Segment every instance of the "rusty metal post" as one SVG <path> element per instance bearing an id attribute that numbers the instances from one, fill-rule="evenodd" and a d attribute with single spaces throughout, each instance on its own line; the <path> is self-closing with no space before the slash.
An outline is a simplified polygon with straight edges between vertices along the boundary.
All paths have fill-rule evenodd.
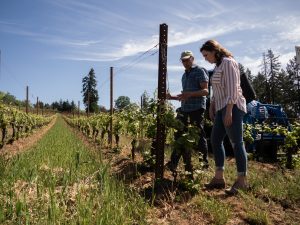
<path id="1" fill-rule="evenodd" d="M 163 179 L 164 171 L 164 149 L 166 136 L 165 131 L 165 124 L 161 120 L 161 116 L 163 116 L 165 112 L 166 89 L 167 64 L 167 53 L 168 31 L 168 24 L 160 24 L 159 51 L 159 56 L 158 79 L 158 96 L 157 119 L 157 125 L 156 144 L 155 153 L 156 157 L 155 178 L 156 180 Z"/>
<path id="2" fill-rule="evenodd" d="M 109 143 L 111 148 L 112 148 L 113 132 L 112 133 L 113 127 L 113 117 L 112 119 L 113 115 L 113 67 L 110 67 L 110 116 L 111 116 L 110 120 L 110 124 L 109 139 Z"/>
<path id="3" fill-rule="evenodd" d="M 29 96 L 29 88 L 30 87 L 26 86 L 26 114 L 28 114 L 28 109 L 29 99 L 28 94 Z"/>

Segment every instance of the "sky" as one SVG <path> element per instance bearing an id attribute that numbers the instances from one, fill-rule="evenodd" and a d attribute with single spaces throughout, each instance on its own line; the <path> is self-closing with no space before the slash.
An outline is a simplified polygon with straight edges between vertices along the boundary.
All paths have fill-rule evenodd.
<path id="1" fill-rule="evenodd" d="M 181 93 L 181 79 L 184 69 L 179 59 L 181 51 L 190 50 L 195 54 L 195 63 L 208 69 L 212 69 L 213 65 L 206 63 L 198 50 L 206 40 L 215 39 L 232 52 L 236 60 L 251 70 L 253 75 L 260 71 L 263 53 L 270 49 L 278 56 L 284 70 L 287 62 L 295 56 L 295 46 L 300 44 L 300 1 L 296 0 L 187 0 L 183 1 L 173 0 L 153 0 L 149 1 L 131 0 L 0 0 L 0 91 L 7 92 L 15 96 L 20 100 L 24 100 L 26 95 L 26 86 L 29 86 L 29 98 L 31 102 L 35 102 L 37 97 L 46 104 L 61 100 L 78 101 L 82 102 L 82 80 L 89 72 L 92 67 L 95 71 L 99 100 L 98 104 L 109 108 L 110 83 L 109 85 L 110 67 L 114 67 L 114 100 L 119 96 L 128 96 L 132 102 L 139 103 L 141 94 L 146 90 L 151 98 L 157 86 L 158 74 L 158 59 L 159 25 L 165 22 L 168 26 L 168 33 L 167 68 L 168 80 L 167 85 L 171 93 Z M 176 107 L 179 102 L 172 102 Z"/>

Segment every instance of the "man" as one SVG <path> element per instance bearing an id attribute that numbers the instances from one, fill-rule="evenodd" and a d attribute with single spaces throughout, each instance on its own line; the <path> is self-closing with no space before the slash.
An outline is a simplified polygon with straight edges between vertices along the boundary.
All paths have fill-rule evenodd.
<path id="1" fill-rule="evenodd" d="M 192 51 L 183 51 L 181 55 L 180 59 L 185 69 L 185 71 L 182 77 L 182 91 L 180 95 L 173 96 L 167 92 L 167 99 L 173 100 L 177 100 L 181 101 L 181 107 L 177 111 L 177 119 L 181 121 L 185 126 L 185 131 L 189 124 L 193 124 L 199 127 L 200 133 L 200 138 L 198 144 L 198 150 L 201 156 L 202 154 L 202 160 L 199 156 L 199 162 L 203 161 L 203 168 L 208 168 L 208 151 L 207 142 L 205 137 L 205 133 L 203 127 L 204 114 L 206 107 L 206 97 L 208 94 L 208 75 L 205 69 L 200 67 L 194 63 L 194 57 Z M 182 156 L 185 164 L 185 170 L 192 173 L 191 152 L 185 149 L 184 150 L 184 146 L 180 146 L 179 149 L 175 149 L 172 153 L 171 157 L 171 161 L 167 163 L 167 167 L 172 171 L 176 171 L 177 166 L 181 156 Z M 182 135 L 183 131 L 177 131 L 175 134 L 175 141 L 179 139 Z"/>

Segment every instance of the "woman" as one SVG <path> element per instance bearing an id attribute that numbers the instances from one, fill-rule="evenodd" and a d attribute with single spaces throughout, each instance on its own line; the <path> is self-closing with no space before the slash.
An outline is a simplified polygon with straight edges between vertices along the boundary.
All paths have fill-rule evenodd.
<path id="1" fill-rule="evenodd" d="M 238 63 L 233 58 L 231 53 L 214 40 L 210 40 L 203 44 L 200 50 L 203 56 L 209 63 L 216 64 L 213 75 L 211 79 L 213 94 L 210 105 L 209 114 L 214 123 L 211 135 L 211 142 L 214 155 L 216 168 L 215 175 L 211 181 L 204 186 L 208 189 L 220 189 L 225 188 L 224 170 L 225 152 L 223 144 L 223 140 L 226 134 L 227 134 L 233 147 L 236 160 L 237 170 L 237 179 L 231 188 L 224 190 L 228 194 L 236 194 L 239 190 L 243 190 L 247 189 L 247 183 L 246 179 L 247 171 L 247 156 L 243 141 L 243 117 L 247 111 L 246 110 L 246 101 L 242 94 L 242 91 L 240 85 L 240 73 Z"/>

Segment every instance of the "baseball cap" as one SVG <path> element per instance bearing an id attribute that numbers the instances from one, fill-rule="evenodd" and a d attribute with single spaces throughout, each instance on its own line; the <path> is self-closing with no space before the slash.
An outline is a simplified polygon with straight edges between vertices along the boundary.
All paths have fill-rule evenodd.
<path id="1" fill-rule="evenodd" d="M 181 53 L 181 55 L 180 59 L 182 60 L 183 59 L 187 59 L 191 57 L 194 57 L 192 52 L 190 51 L 185 51 Z"/>

